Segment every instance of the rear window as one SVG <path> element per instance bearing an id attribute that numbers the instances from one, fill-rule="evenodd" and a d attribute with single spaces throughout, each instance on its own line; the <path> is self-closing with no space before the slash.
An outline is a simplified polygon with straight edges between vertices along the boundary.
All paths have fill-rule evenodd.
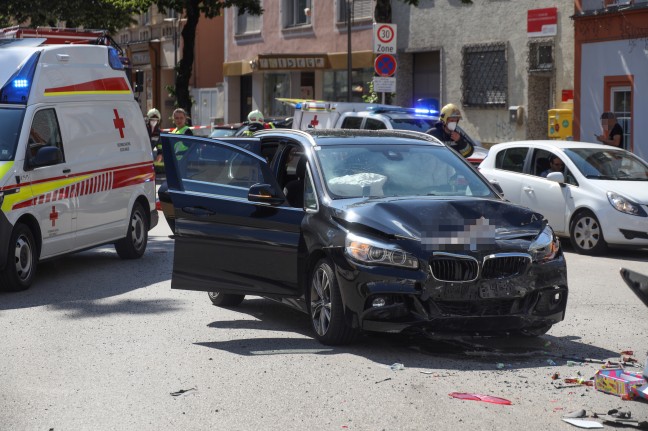
<path id="1" fill-rule="evenodd" d="M 346 129 L 360 129 L 361 127 L 363 117 L 359 117 L 349 116 L 344 119 L 341 128 Z"/>
<path id="2" fill-rule="evenodd" d="M 528 152 L 528 148 L 522 147 L 510 148 L 499 152 L 496 157 L 496 163 L 495 168 L 515 172 L 523 173 L 524 163 Z"/>
<path id="3" fill-rule="evenodd" d="M 15 159 L 17 145 L 24 116 L 25 109 L 15 108 L 0 108 L 0 129 L 3 133 L 0 137 L 0 161 L 10 161 Z"/>

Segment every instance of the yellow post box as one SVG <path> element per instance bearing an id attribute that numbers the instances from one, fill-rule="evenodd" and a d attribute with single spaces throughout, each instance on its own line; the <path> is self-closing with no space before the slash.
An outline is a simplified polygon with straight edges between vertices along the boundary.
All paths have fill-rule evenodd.
<path id="1" fill-rule="evenodd" d="M 562 107 L 560 108 L 548 110 L 548 137 L 551 139 L 573 140 L 573 107 Z"/>

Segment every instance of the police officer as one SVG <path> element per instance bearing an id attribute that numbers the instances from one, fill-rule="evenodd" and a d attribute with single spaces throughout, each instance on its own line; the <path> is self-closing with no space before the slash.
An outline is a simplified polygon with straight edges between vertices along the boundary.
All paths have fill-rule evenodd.
<path id="1" fill-rule="evenodd" d="M 466 135 L 464 131 L 457 126 L 462 117 L 459 109 L 453 104 L 447 104 L 442 109 L 440 113 L 439 120 L 434 127 L 426 132 L 440 140 L 453 149 L 457 151 L 464 157 L 469 157 L 474 152 L 474 142 Z"/>

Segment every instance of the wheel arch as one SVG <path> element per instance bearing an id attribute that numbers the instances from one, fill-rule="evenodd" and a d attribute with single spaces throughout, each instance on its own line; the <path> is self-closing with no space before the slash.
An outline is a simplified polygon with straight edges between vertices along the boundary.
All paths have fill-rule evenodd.
<path id="1" fill-rule="evenodd" d="M 41 250 L 42 246 L 42 236 L 40 226 L 38 222 L 35 217 L 31 214 L 23 214 L 16 222 L 14 227 L 20 224 L 24 224 L 29 227 L 36 243 L 37 249 L 37 257 L 40 259 Z"/>
<path id="2" fill-rule="evenodd" d="M 147 224 L 150 229 L 151 223 L 151 217 L 150 204 L 147 198 L 143 195 L 139 195 L 135 200 L 133 204 L 133 208 L 136 202 L 137 203 L 141 204 L 144 209 L 145 215 L 147 222 Z M 132 208 L 130 213 L 129 212 L 129 217 L 132 212 Z"/>

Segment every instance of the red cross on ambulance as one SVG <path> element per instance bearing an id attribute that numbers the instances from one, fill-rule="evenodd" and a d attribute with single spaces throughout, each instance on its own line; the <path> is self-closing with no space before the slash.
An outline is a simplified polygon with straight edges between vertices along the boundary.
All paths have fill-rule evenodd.
<path id="1" fill-rule="evenodd" d="M 113 121 L 115 129 L 118 129 L 120 134 L 120 138 L 124 138 L 125 137 L 124 132 L 125 124 L 124 119 L 119 117 L 119 114 L 117 109 L 113 109 L 115 117 Z"/>

